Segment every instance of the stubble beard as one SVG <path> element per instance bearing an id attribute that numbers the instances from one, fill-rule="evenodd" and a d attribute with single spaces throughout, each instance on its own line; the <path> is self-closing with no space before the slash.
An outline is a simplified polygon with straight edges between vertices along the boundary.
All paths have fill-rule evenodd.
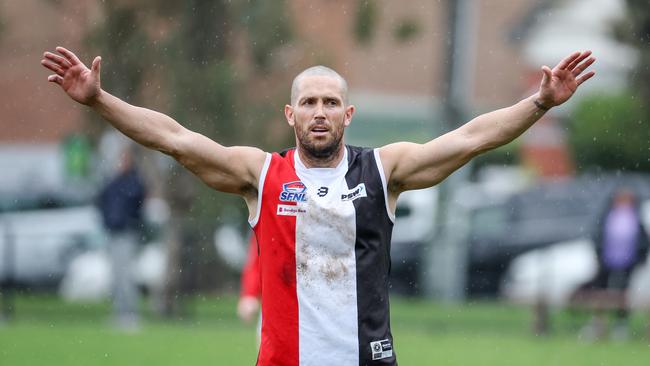
<path id="1" fill-rule="evenodd" d="M 298 140 L 301 150 L 313 159 L 325 161 L 335 158 L 337 152 L 341 146 L 343 134 L 341 133 L 335 133 L 332 139 L 324 144 L 318 144 L 313 140 L 310 141 L 308 137 L 309 131 L 302 134 Z"/>

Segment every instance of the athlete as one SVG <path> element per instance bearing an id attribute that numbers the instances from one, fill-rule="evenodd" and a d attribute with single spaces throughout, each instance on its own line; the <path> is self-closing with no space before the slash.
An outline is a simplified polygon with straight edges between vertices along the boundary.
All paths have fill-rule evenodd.
<path id="1" fill-rule="evenodd" d="M 533 95 L 511 106 L 478 116 L 464 125 L 425 144 L 400 142 L 374 149 L 352 147 L 344 144 L 344 130 L 350 125 L 355 109 L 349 102 L 347 84 L 339 74 L 329 68 L 318 66 L 303 71 L 293 80 L 290 103 L 284 107 L 285 118 L 295 132 L 296 147 L 282 153 L 267 153 L 255 147 L 224 146 L 188 129 L 164 114 L 131 105 L 106 92 L 100 85 L 101 57 L 95 57 L 89 69 L 69 50 L 57 46 L 56 53 L 46 52 L 41 64 L 55 73 L 47 78 L 58 85 L 74 100 L 90 107 L 125 135 L 143 145 L 170 155 L 215 190 L 241 195 L 250 211 L 249 220 L 258 240 L 262 281 L 262 339 L 257 365 L 397 365 L 390 328 L 387 284 L 390 265 L 390 240 L 396 202 L 401 192 L 433 186 L 477 155 L 512 141 L 537 121 L 547 110 L 567 101 L 580 85 L 595 74 L 584 70 L 595 61 L 590 51 L 572 53 L 553 68 L 543 66 L 540 89 Z"/>

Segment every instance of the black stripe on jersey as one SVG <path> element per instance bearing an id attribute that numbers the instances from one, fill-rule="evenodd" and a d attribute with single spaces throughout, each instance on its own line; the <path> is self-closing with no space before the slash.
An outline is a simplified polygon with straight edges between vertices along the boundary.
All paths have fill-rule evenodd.
<path id="1" fill-rule="evenodd" d="M 345 178 L 349 189 L 353 189 L 361 183 L 365 184 L 367 196 L 353 200 L 356 214 L 356 238 L 355 247 L 356 267 L 359 359 L 360 365 L 397 365 L 394 350 L 392 357 L 372 361 L 372 351 L 369 343 L 388 339 L 392 345 L 393 340 L 390 330 L 388 287 L 390 268 L 390 242 L 393 224 L 387 213 L 382 183 L 375 159 L 373 149 L 348 146 L 348 171 Z"/>

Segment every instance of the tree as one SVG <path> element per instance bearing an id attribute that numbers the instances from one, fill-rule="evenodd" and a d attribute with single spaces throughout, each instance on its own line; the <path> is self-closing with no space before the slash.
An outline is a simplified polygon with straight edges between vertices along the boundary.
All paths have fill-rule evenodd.
<path id="1" fill-rule="evenodd" d="M 627 16 L 624 20 L 618 23 L 615 28 L 615 33 L 618 38 L 637 48 L 639 52 L 639 57 L 636 68 L 632 75 L 631 79 L 635 89 L 639 91 L 641 97 L 645 100 L 650 100 L 650 84 L 646 81 L 650 80 L 650 50 L 650 3 L 646 0 L 627 0 L 626 2 L 628 7 Z"/>
<path id="2" fill-rule="evenodd" d="M 650 172 L 650 127 L 650 108 L 646 107 L 645 101 L 650 100 L 650 85 L 647 81 L 650 77 L 650 5 L 647 0 L 626 0 L 627 8 L 627 17 L 616 24 L 613 31 L 616 38 L 637 48 L 639 57 L 636 67 L 630 75 L 631 90 L 618 94 L 594 96 L 583 101 L 576 109 L 574 125 L 570 134 L 570 139 L 580 171 L 598 169 L 643 171 Z"/>
<path id="3" fill-rule="evenodd" d="M 596 95 L 585 99 L 576 107 L 572 129 L 569 134 L 570 144 L 573 149 L 579 171 L 600 169 L 611 170 L 643 171 L 650 172 L 650 129 L 648 125 L 648 110 L 636 94 L 623 93 L 614 95 Z"/>
<path id="4" fill-rule="evenodd" d="M 289 34 L 283 2 L 250 1 L 162 0 L 135 0 L 131 1 L 105 0 L 102 7 L 105 21 L 92 32 L 88 39 L 89 45 L 101 54 L 111 56 L 104 58 L 102 83 L 117 96 L 135 104 L 154 107 L 170 115 L 190 129 L 214 138 L 224 145 L 236 144 L 246 134 L 240 121 L 246 113 L 237 113 L 237 105 L 247 105 L 251 111 L 265 108 L 244 100 L 237 90 L 242 79 L 237 77 L 230 50 L 230 37 L 242 26 L 255 39 L 249 45 L 252 64 L 269 74 L 271 66 L 270 58 L 274 50 L 285 42 Z M 214 256 L 191 254 L 212 249 L 212 231 L 222 213 L 233 211 L 234 198 L 224 194 L 217 194 L 201 185 L 184 170 L 171 163 L 171 168 L 158 171 L 160 182 L 165 182 L 162 195 L 170 203 L 173 224 L 168 226 L 170 277 L 164 307 L 167 314 L 171 315 L 181 310 L 176 300 L 182 292 L 183 279 L 179 273 L 194 273 Z M 199 278 L 216 278 L 213 266 Z M 192 240 L 184 240 L 190 232 L 195 234 Z M 243 205 L 234 206 L 234 211 L 244 210 Z M 147 159 L 151 164 L 158 159 Z"/>

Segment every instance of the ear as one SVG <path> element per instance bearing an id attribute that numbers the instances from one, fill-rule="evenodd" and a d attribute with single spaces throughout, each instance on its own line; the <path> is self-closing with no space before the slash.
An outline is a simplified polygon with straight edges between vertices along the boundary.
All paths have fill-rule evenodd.
<path id="1" fill-rule="evenodd" d="M 291 105 L 285 105 L 284 110 L 285 117 L 286 119 L 288 124 L 292 127 L 295 125 L 294 113 L 293 108 Z"/>
<path id="2" fill-rule="evenodd" d="M 354 105 L 350 105 L 346 107 L 346 108 L 344 120 L 344 126 L 347 127 L 351 124 L 352 117 L 354 113 L 355 109 L 355 107 Z"/>

